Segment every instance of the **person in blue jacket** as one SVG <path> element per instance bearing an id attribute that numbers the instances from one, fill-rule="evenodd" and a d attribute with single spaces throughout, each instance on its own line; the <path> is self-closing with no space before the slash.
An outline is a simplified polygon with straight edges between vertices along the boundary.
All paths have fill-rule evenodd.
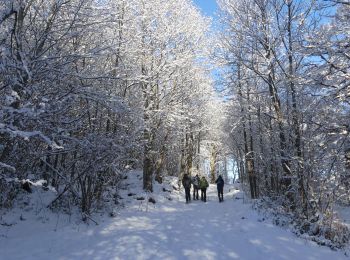
<path id="1" fill-rule="evenodd" d="M 223 200 L 223 195 L 224 181 L 221 175 L 219 175 L 215 182 L 217 184 L 217 188 L 219 200 L 219 202 L 222 202 Z"/>

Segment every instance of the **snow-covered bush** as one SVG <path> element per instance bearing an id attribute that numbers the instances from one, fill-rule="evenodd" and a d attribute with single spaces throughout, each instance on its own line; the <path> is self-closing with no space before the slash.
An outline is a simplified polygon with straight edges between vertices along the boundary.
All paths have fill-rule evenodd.
<path id="1" fill-rule="evenodd" d="M 294 214 L 294 213 L 281 206 L 279 199 L 272 199 L 268 197 L 265 197 L 254 202 L 253 207 L 256 209 L 267 218 L 271 219 L 274 224 L 279 226 L 291 228 L 295 234 L 309 240 L 317 242 L 318 244 L 328 246 L 332 248 L 343 248 L 347 246 L 350 240 L 350 230 L 341 220 L 337 218 L 335 212 L 327 211 L 322 214 L 319 212 L 315 212 L 311 218 L 307 219 Z"/>
<path id="2" fill-rule="evenodd" d="M 0 174 L 0 210 L 3 208 L 7 209 L 12 207 L 14 200 L 15 200 L 20 188 L 20 185 L 17 183 L 13 181 L 8 181 L 4 176 Z"/>

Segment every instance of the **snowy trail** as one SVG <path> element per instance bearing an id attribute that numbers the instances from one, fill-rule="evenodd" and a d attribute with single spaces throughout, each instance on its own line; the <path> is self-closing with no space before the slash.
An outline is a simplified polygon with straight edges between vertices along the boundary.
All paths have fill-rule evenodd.
<path id="1" fill-rule="evenodd" d="M 16 225 L 6 234 L 6 239 L 0 236 L 0 259 L 165 259 L 316 259 L 349 259 L 341 252 L 337 252 L 296 237 L 291 233 L 278 227 L 274 226 L 267 221 L 261 222 L 256 212 L 251 209 L 249 204 L 243 204 L 242 199 L 233 199 L 233 196 L 242 196 L 235 191 L 226 191 L 224 203 L 218 203 L 215 186 L 210 186 L 208 193 L 209 201 L 205 203 L 198 201 L 193 201 L 189 204 L 185 204 L 183 194 L 172 194 L 173 200 L 169 201 L 165 199 L 154 206 L 148 205 L 147 212 L 145 204 L 135 204 L 131 207 L 122 211 L 117 217 L 108 219 L 96 226 L 89 226 L 79 225 L 77 229 L 72 229 L 72 226 L 59 226 L 55 232 L 52 227 L 55 223 L 50 223 L 50 228 L 44 225 L 39 226 L 33 224 L 28 220 L 24 229 L 22 225 Z"/>

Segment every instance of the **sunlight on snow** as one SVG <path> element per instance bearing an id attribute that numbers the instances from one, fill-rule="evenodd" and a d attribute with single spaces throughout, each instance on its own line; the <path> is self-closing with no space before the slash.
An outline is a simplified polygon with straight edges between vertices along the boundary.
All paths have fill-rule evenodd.
<path id="1" fill-rule="evenodd" d="M 249 240 L 251 244 L 258 246 L 260 247 L 258 248 L 262 248 L 265 249 L 270 252 L 274 251 L 274 248 L 271 246 L 263 243 L 261 240 L 257 239 L 252 239 L 250 240 Z"/>
<path id="2" fill-rule="evenodd" d="M 234 252 L 229 252 L 228 255 L 230 258 L 239 259 L 240 258 L 239 255 Z"/>
<path id="3" fill-rule="evenodd" d="M 278 237 L 279 240 L 286 241 L 290 241 L 290 239 L 286 237 Z"/>
<path id="4" fill-rule="evenodd" d="M 164 207 L 163 206 L 162 211 L 167 212 L 174 212 L 178 211 L 178 209 L 171 207 Z"/>
<path id="5" fill-rule="evenodd" d="M 192 250 L 187 249 L 183 250 L 185 256 L 189 258 L 190 259 L 207 259 L 209 260 L 214 259 L 212 260 L 217 259 L 217 254 L 214 252 L 207 249 L 202 249 Z"/>
<path id="6" fill-rule="evenodd" d="M 156 222 L 146 217 L 130 217 L 126 219 L 120 220 L 119 221 L 113 225 L 109 226 L 103 230 L 102 229 L 101 234 L 107 234 L 116 230 L 125 230 L 125 226 L 129 230 L 151 230 L 155 228 L 156 224 Z"/>
<path id="7" fill-rule="evenodd" d="M 258 239 L 253 239 L 255 240 L 250 240 L 251 243 L 255 245 L 262 245 L 262 242 Z"/>

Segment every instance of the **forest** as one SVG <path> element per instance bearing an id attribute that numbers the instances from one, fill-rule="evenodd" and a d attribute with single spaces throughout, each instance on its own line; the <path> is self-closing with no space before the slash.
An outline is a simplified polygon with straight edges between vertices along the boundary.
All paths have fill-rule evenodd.
<path id="1" fill-rule="evenodd" d="M 148 194 L 153 194 L 155 186 L 162 183 L 168 177 L 182 178 L 183 174 L 204 174 L 212 185 L 219 172 L 223 174 L 227 183 L 231 180 L 227 170 L 228 160 L 232 161 L 235 181 L 239 182 L 244 193 L 259 208 L 286 218 L 300 233 L 329 240 L 336 247 L 342 247 L 350 241 L 350 230 L 338 217 L 335 208 L 340 205 L 350 207 L 350 3 L 346 0 L 218 0 L 218 22 L 206 17 L 191 0 L 0 0 L 0 215 L 14 208 L 19 197 L 31 192 L 35 181 L 42 180 L 43 188 L 53 190 L 56 194 L 46 205 L 49 210 L 67 212 L 78 210 L 86 221 L 97 212 L 119 203 L 120 184 L 134 169 L 142 172 L 142 189 Z"/>

